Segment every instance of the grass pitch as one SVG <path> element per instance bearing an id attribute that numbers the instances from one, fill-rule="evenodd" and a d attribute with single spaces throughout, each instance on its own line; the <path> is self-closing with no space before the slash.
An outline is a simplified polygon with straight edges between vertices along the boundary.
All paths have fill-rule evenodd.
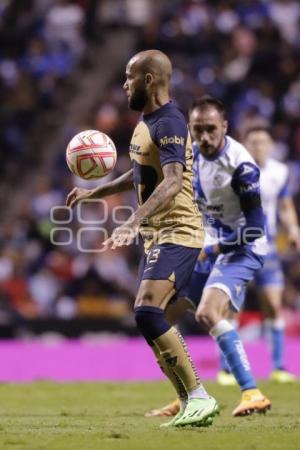
<path id="1" fill-rule="evenodd" d="M 221 409 L 221 415 L 217 416 L 213 425 L 207 428 L 159 429 L 160 419 L 148 419 L 143 416 L 144 412 L 153 407 L 161 406 L 173 398 L 173 392 L 167 383 L 112 384 L 97 383 L 58 384 L 47 382 L 19 385 L 13 384 L 0 384 L 0 450 L 38 450 L 75 450 L 80 449 L 121 450 L 193 450 L 198 448 L 204 450 L 300 450 L 300 384 L 282 386 L 264 382 L 260 386 L 273 402 L 273 410 L 265 415 L 255 415 L 244 418 L 231 418 L 231 411 L 241 397 L 236 387 L 220 387 L 215 384 L 206 383 L 209 392 L 218 399 Z"/>

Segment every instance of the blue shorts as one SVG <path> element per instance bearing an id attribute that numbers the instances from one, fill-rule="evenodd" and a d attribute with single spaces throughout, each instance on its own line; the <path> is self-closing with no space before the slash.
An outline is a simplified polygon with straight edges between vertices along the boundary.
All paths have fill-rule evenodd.
<path id="1" fill-rule="evenodd" d="M 281 289 L 282 289 L 284 285 L 284 278 L 279 257 L 276 251 L 269 252 L 264 258 L 264 264 L 263 268 L 256 272 L 254 278 L 257 288 L 271 287 L 275 287 Z"/>
<path id="2" fill-rule="evenodd" d="M 139 266 L 138 277 L 138 288 L 142 280 L 167 280 L 174 281 L 176 293 L 174 297 L 187 297 L 189 282 L 196 262 L 199 255 L 200 249 L 191 248 L 175 244 L 168 243 L 154 245 L 148 254 L 143 256 Z"/>
<path id="3" fill-rule="evenodd" d="M 208 259 L 203 263 L 197 262 L 191 280 L 187 297 L 197 307 L 200 301 L 204 289 L 210 287 L 215 287 L 220 289 L 226 293 L 229 297 L 234 310 L 239 311 L 244 301 L 247 283 L 254 278 L 255 272 L 262 268 L 264 260 L 262 256 L 256 254 L 247 248 L 242 248 L 234 252 L 218 255 L 217 259 Z"/>

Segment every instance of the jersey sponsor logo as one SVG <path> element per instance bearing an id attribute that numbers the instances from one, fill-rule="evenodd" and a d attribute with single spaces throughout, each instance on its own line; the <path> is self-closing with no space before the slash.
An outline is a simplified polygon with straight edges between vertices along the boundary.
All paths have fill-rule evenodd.
<path id="1" fill-rule="evenodd" d="M 130 153 L 133 154 L 144 156 L 149 156 L 149 151 L 144 151 L 142 150 L 140 145 L 134 144 L 131 143 L 129 147 Z"/>
<path id="2" fill-rule="evenodd" d="M 139 151 L 141 147 L 140 145 L 134 144 L 130 144 L 130 150 L 133 151 Z"/>
<path id="3" fill-rule="evenodd" d="M 241 185 L 240 188 L 240 193 L 244 193 L 253 192 L 259 190 L 259 181 L 245 185 Z"/>
<path id="4" fill-rule="evenodd" d="M 195 199 L 195 202 L 200 210 L 205 214 L 210 214 L 220 216 L 218 215 L 222 216 L 222 214 L 224 211 L 224 204 L 222 204 L 208 205 L 203 197 L 199 197 Z M 208 218 L 210 218 L 209 215 Z"/>
<path id="5" fill-rule="evenodd" d="M 207 224 L 214 226 L 216 220 L 218 220 L 223 219 L 224 215 L 224 205 L 207 205 L 203 202 L 198 202 L 198 207 L 204 216 Z"/>
<path id="6" fill-rule="evenodd" d="M 169 144 L 176 144 L 184 146 L 185 142 L 185 139 L 182 137 L 175 136 L 171 137 L 165 136 L 164 137 L 160 139 L 160 144 L 161 146 L 165 146 Z"/>
<path id="7" fill-rule="evenodd" d="M 217 212 L 219 213 L 224 211 L 224 204 L 215 204 L 213 205 L 206 205 L 206 212 Z"/>

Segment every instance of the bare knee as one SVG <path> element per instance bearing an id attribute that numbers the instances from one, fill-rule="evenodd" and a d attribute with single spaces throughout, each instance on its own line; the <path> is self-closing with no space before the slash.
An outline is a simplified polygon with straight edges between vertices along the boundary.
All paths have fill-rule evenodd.
<path id="1" fill-rule="evenodd" d="M 140 292 L 139 291 L 138 295 L 136 299 L 135 306 L 156 306 L 152 303 L 154 303 L 154 296 L 152 291 L 148 290 L 144 290 Z"/>
<path id="2" fill-rule="evenodd" d="M 196 312 L 196 313 L 195 317 L 198 323 L 199 323 L 208 331 L 218 322 L 218 318 L 217 315 L 213 309 L 205 307 L 201 308 L 200 306 Z"/>
<path id="3" fill-rule="evenodd" d="M 174 283 L 167 280 L 142 280 L 137 295 L 135 303 L 135 307 L 146 306 L 157 307 L 161 309 L 165 310 L 166 306 L 170 299 L 175 293 Z"/>
<path id="4" fill-rule="evenodd" d="M 228 313 L 230 302 L 228 295 L 220 289 L 216 288 L 208 288 L 205 289 L 198 308 L 196 312 L 196 319 L 205 329 L 209 331 L 221 320 L 225 317 Z"/>

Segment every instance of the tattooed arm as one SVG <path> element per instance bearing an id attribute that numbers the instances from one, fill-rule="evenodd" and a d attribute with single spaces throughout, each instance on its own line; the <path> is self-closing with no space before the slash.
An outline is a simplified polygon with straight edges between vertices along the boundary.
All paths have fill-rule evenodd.
<path id="1" fill-rule="evenodd" d="M 129 171 L 112 181 L 102 185 L 94 189 L 85 189 L 76 187 L 68 194 L 66 204 L 72 208 L 82 200 L 91 199 L 103 198 L 110 195 L 117 193 L 122 192 L 133 189 L 133 169 L 129 170 Z"/>
<path id="2" fill-rule="evenodd" d="M 182 187 L 183 165 L 177 162 L 171 162 L 164 165 L 162 171 L 163 169 L 164 178 L 143 205 L 139 207 L 131 217 L 122 225 L 114 230 L 113 235 L 102 244 L 106 246 L 110 245 L 114 248 L 131 244 L 138 232 L 140 224 L 146 219 L 151 217 L 166 207 L 171 200 L 179 193 Z"/>
<path id="3" fill-rule="evenodd" d="M 181 163 L 177 162 L 173 162 L 163 166 L 162 168 L 164 177 L 160 184 L 158 185 L 150 196 L 142 206 L 140 206 L 134 214 L 134 219 L 140 224 L 144 219 L 149 218 L 160 211 L 164 209 L 169 202 L 181 191 L 182 185 L 183 167 Z"/>

